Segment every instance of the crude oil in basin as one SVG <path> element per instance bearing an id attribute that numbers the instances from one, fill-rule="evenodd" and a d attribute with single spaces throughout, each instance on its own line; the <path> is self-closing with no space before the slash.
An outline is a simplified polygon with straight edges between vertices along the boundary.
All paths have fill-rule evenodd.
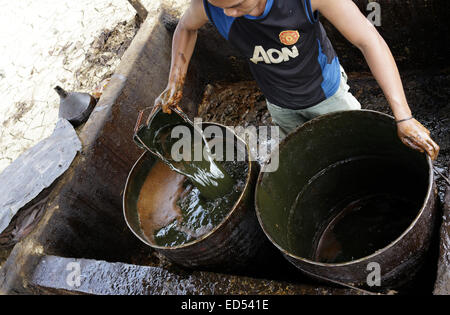
<path id="1" fill-rule="evenodd" d="M 183 113 L 175 111 L 171 115 L 165 114 L 160 111 L 151 116 L 150 122 L 138 128 L 135 139 L 148 151 L 141 156 L 132 168 L 126 183 L 123 202 L 124 213 L 128 226 L 139 239 L 164 255 L 173 262 L 186 267 L 226 271 L 237 270 L 246 266 L 247 262 L 256 254 L 264 238 L 257 221 L 254 209 L 254 188 L 259 166 L 254 162 L 249 161 L 248 148 L 230 129 L 215 123 L 204 123 L 200 125 L 212 150 L 216 159 L 220 153 L 220 164 L 214 160 L 194 159 L 194 154 L 186 159 L 175 161 L 167 154 L 177 142 L 172 138 L 174 128 L 181 126 L 188 130 L 191 124 Z M 228 176 L 215 176 L 217 172 Z M 228 155 L 231 147 L 232 156 Z"/>
<path id="2" fill-rule="evenodd" d="M 309 275 L 317 278 L 364 286 L 375 262 L 379 268 L 382 287 L 395 287 L 413 276 L 427 251 L 433 229 L 435 214 L 432 165 L 429 157 L 406 147 L 397 137 L 395 123 L 391 116 L 372 111 L 362 110 L 332 113 L 312 120 L 288 135 L 279 145 L 279 168 L 274 172 L 265 172 L 263 167 L 258 179 L 255 199 L 258 219 L 266 235 L 291 263 Z"/>

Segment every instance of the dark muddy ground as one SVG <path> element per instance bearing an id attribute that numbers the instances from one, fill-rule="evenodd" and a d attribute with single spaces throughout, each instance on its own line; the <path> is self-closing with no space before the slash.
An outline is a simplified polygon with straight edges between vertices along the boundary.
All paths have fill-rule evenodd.
<path id="1" fill-rule="evenodd" d="M 235 83 L 216 83 L 207 85 L 202 101 L 198 109 L 198 115 L 204 121 L 220 123 L 227 126 L 235 126 L 239 125 L 245 127 L 252 125 L 258 126 L 271 124 L 271 118 L 267 108 L 264 96 L 254 81 L 244 81 Z"/>

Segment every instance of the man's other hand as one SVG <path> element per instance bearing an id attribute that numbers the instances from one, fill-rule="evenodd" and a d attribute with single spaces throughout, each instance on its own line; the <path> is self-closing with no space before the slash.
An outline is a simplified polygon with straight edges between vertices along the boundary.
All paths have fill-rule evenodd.
<path id="1" fill-rule="evenodd" d="M 398 135 L 400 139 L 405 145 L 421 152 L 425 152 L 429 155 L 432 160 L 436 160 L 439 152 L 439 147 L 430 137 L 430 133 L 428 129 L 427 129 L 415 119 L 408 120 L 397 123 Z"/>

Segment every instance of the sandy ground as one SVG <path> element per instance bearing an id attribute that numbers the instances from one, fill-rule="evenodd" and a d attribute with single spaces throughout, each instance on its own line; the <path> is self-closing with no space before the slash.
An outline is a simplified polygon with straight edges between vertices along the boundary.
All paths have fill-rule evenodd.
<path id="1" fill-rule="evenodd" d="M 138 29 L 134 19 L 136 13 L 133 7 L 125 0 L 79 0 L 75 1 L 65 0 L 18 0 L 14 1 L 0 0 L 0 93 L 1 97 L 0 108 L 0 173 L 23 152 L 44 138 L 50 135 L 56 123 L 58 115 L 59 97 L 53 89 L 57 84 L 68 90 L 91 92 L 105 78 L 111 75 Z M 150 10 L 157 5 L 158 1 L 146 0 L 142 3 Z"/>

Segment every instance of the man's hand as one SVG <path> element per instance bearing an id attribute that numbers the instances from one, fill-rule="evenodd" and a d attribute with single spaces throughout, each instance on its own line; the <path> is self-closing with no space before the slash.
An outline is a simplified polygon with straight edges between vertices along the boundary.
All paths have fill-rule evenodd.
<path id="1" fill-rule="evenodd" d="M 182 98 L 183 83 L 178 83 L 176 84 L 169 84 L 165 90 L 161 93 L 155 101 L 153 109 L 150 115 L 153 115 L 154 112 L 161 107 L 162 107 L 163 112 L 171 114 L 171 108 L 176 108 L 181 111 L 179 104 Z"/>
<path id="2" fill-rule="evenodd" d="M 192 0 L 189 7 L 181 18 L 175 30 L 172 41 L 172 53 L 171 66 L 167 88 L 161 94 L 155 101 L 151 115 L 161 106 L 163 111 L 170 114 L 172 109 L 176 108 L 180 110 L 179 104 L 181 100 L 184 82 L 189 63 L 192 56 L 197 38 L 197 30 L 209 21 L 204 8 L 202 0 Z"/>
<path id="3" fill-rule="evenodd" d="M 433 161 L 437 158 L 439 151 L 439 147 L 430 137 L 430 132 L 424 126 L 414 119 L 403 121 L 397 123 L 398 135 L 400 139 L 405 145 L 421 152 L 426 152 L 430 157 Z"/>

